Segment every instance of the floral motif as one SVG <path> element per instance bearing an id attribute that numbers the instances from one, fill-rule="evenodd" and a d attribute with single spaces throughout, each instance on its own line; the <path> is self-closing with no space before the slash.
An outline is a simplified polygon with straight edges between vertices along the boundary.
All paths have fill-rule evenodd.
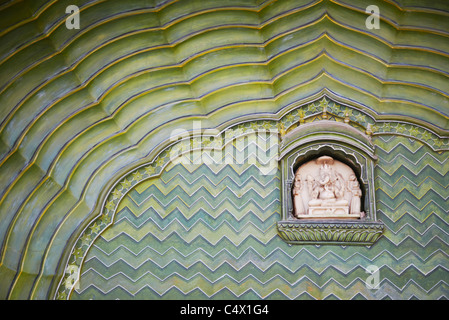
<path id="1" fill-rule="evenodd" d="M 361 245 L 371 245 L 377 241 L 382 234 L 384 229 L 384 224 L 377 222 L 355 223 L 344 222 L 346 223 L 322 223 L 312 224 L 298 223 L 278 222 L 277 226 L 279 234 L 283 240 L 289 243 L 296 244 L 308 243 L 317 244 Z"/>
<path id="2" fill-rule="evenodd" d="M 155 167 L 154 167 L 150 165 L 150 166 L 145 167 L 145 173 L 150 176 L 154 174 L 156 170 L 155 171 Z"/>
<path id="3" fill-rule="evenodd" d="M 408 131 L 405 126 L 404 124 L 398 123 L 396 127 L 396 130 L 397 132 L 402 134 L 403 133 L 407 131 Z"/>
<path id="4" fill-rule="evenodd" d="M 413 126 L 412 126 L 409 131 L 411 136 L 417 137 L 419 133 L 419 131 L 417 127 Z"/>
<path id="5" fill-rule="evenodd" d="M 426 131 L 424 131 L 424 133 L 422 135 L 422 139 L 426 141 L 431 140 L 432 138 L 432 134 L 430 132 Z"/>
<path id="6" fill-rule="evenodd" d="M 133 179 L 137 181 L 140 181 L 142 178 L 142 174 L 138 171 L 137 171 L 133 173 Z"/>

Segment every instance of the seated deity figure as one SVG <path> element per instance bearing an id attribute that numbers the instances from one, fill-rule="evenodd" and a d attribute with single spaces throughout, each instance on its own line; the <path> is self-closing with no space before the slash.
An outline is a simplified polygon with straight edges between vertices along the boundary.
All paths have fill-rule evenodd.
<path id="1" fill-rule="evenodd" d="M 329 156 L 322 156 L 313 161 L 310 161 L 301 166 L 296 173 L 293 188 L 293 202 L 294 210 L 293 215 L 297 218 L 331 217 L 342 218 L 359 218 L 363 216 L 363 212 L 361 212 L 361 203 L 360 199 L 362 195 L 358 181 L 354 173 L 350 167 L 341 162 L 335 160 Z M 305 179 L 300 178 L 305 176 Z"/>
<path id="2" fill-rule="evenodd" d="M 309 201 L 309 207 L 335 205 L 344 206 L 348 206 L 348 201 L 342 198 L 342 193 L 344 193 L 344 187 L 341 183 L 338 176 L 336 178 L 332 170 L 331 165 L 333 162 L 333 158 L 325 156 L 318 158 L 317 163 L 322 163 L 320 170 L 320 176 L 312 192 L 316 195 L 313 199 Z"/>

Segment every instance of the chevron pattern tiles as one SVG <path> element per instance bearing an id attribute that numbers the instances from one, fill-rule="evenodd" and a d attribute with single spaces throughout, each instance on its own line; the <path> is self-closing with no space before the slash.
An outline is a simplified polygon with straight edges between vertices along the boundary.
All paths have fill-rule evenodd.
<path id="1" fill-rule="evenodd" d="M 447 152 L 439 154 L 416 140 L 397 136 L 375 138 L 381 159 L 377 167 L 376 188 L 379 216 L 386 223 L 388 231 L 373 247 L 307 246 L 289 246 L 276 233 L 276 222 L 280 217 L 279 173 L 261 176 L 256 164 L 226 165 L 217 166 L 176 164 L 168 167 L 159 178 L 153 178 L 139 184 L 122 199 L 113 225 L 96 240 L 85 258 L 78 287 L 72 295 L 72 299 L 322 299 L 437 299 L 449 297 L 449 247 L 447 203 L 449 194 L 447 180 L 449 170 Z M 369 275 L 365 269 L 372 264 L 379 268 L 380 284 L 378 289 L 367 289 L 365 281 Z"/>
<path id="2" fill-rule="evenodd" d="M 376 170 L 376 194 L 378 218 L 386 224 L 387 231 L 382 239 L 382 245 L 386 251 L 380 253 L 385 259 L 381 264 L 384 271 L 385 283 L 391 298 L 406 299 L 414 298 L 425 299 L 449 298 L 449 271 L 448 267 L 449 251 L 449 161 L 448 152 L 435 152 L 430 148 L 419 141 L 405 137 L 391 136 L 381 136 L 374 140 L 379 160 Z"/>

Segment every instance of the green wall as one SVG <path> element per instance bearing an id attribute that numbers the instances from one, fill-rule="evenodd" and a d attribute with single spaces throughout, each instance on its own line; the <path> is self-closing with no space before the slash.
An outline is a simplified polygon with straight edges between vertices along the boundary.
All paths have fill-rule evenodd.
<path id="1" fill-rule="evenodd" d="M 79 238 L 103 212 L 103 206 L 112 187 L 124 176 L 138 167 L 153 161 L 171 142 L 167 139 L 174 129 L 192 130 L 193 120 L 200 120 L 203 128 L 219 128 L 220 130 L 244 121 L 277 120 L 291 111 L 324 97 L 354 108 L 353 119 L 364 129 L 369 122 L 375 126 L 373 141 L 380 159 L 375 169 L 377 216 L 387 225 L 386 234 L 371 248 L 305 247 L 299 255 L 297 246 L 289 247 L 274 235 L 271 226 L 278 214 L 275 209 L 258 219 L 255 209 L 240 221 L 231 219 L 229 224 L 238 229 L 256 222 L 264 226 L 251 245 L 261 255 L 252 260 L 255 265 L 274 259 L 272 267 L 247 277 L 259 288 L 261 297 L 283 277 L 285 291 L 272 292 L 283 297 L 306 297 L 299 289 L 305 282 L 295 282 L 297 270 L 319 288 L 309 295 L 315 298 L 331 297 L 327 293 L 345 299 L 355 297 L 353 286 L 361 285 L 364 264 L 373 261 L 381 266 L 385 290 L 379 290 L 375 298 L 447 298 L 447 247 L 449 92 L 449 3 L 447 1 L 2 1 L 0 4 L 0 299 L 54 299 Z M 70 30 L 65 27 L 67 5 L 79 5 L 81 28 Z M 381 13 L 380 29 L 366 29 L 367 5 L 378 5 Z M 327 283 L 311 261 L 333 260 L 324 272 L 336 281 Z M 308 256 L 311 265 L 299 263 L 294 269 L 284 269 L 285 260 Z M 235 269 L 227 266 L 211 274 L 209 280 L 221 273 L 235 274 Z M 186 273 L 187 278 L 199 268 L 208 275 L 207 264 L 197 264 Z M 159 212 L 161 221 L 157 225 L 169 222 L 170 212 Z M 259 251 L 275 249 L 280 261 Z M 130 193 L 129 198 L 146 191 L 143 185 Z M 228 278 L 235 284 L 245 277 L 242 273 Z M 127 202 L 122 203 L 117 218 L 126 214 Z M 346 271 L 340 266 L 348 261 L 355 267 Z M 180 167 L 174 167 L 160 176 L 174 174 Z M 141 294 L 154 294 L 161 288 L 149 289 Z M 154 240 L 154 246 L 170 246 L 170 244 Z M 101 269 L 101 260 L 88 260 Z M 158 271 L 172 273 L 178 266 Z M 184 288 L 166 293 L 177 296 Z M 296 290 L 288 291 L 287 286 L 297 284 Z M 236 245 L 234 257 L 243 249 Z M 81 298 L 91 290 L 72 296 Z M 274 197 L 273 193 L 262 193 L 263 197 Z M 261 241 L 259 237 L 272 237 L 271 240 Z M 162 181 L 153 181 L 155 189 Z M 178 216 L 195 213 L 188 210 Z M 212 225 L 225 217 L 216 217 Z M 214 181 L 215 173 L 206 175 Z M 215 197 L 217 190 L 207 191 Z M 256 295 L 259 289 L 247 292 Z"/>

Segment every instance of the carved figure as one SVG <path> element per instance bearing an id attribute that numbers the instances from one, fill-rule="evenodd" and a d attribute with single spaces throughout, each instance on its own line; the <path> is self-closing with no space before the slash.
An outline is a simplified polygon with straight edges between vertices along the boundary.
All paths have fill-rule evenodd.
<path id="1" fill-rule="evenodd" d="M 351 191 L 352 195 L 350 207 L 350 213 L 352 214 L 356 214 L 360 213 L 361 209 L 361 197 L 362 195 L 360 187 L 355 175 L 353 174 L 351 175 L 350 175 L 348 184 L 349 186 L 349 191 Z"/>
<path id="2" fill-rule="evenodd" d="M 345 194 L 344 178 L 340 175 L 342 174 L 337 174 L 335 181 L 335 194 L 337 198 L 343 198 Z"/>
<path id="3" fill-rule="evenodd" d="M 295 178 L 293 191 L 294 215 L 298 218 L 328 217 L 349 218 L 358 218 L 364 215 L 361 211 L 361 200 L 362 193 L 357 179 L 351 168 L 341 162 L 335 160 L 329 156 L 322 156 L 313 161 L 309 162 L 301 166 L 296 173 Z M 301 179 L 305 176 L 305 182 Z"/>
<path id="4" fill-rule="evenodd" d="M 316 162 L 317 164 L 321 164 L 320 171 L 320 176 L 316 184 L 312 193 L 314 195 L 309 203 L 310 207 L 320 206 L 337 205 L 346 205 L 348 204 L 347 200 L 342 199 L 342 184 L 339 180 L 340 178 L 333 173 L 331 166 L 334 162 L 332 158 L 327 156 L 324 156 L 317 159 Z"/>
<path id="5" fill-rule="evenodd" d="M 316 199 L 318 195 L 317 193 L 314 197 L 313 193 L 315 180 L 313 176 L 309 175 L 307 175 L 307 183 L 309 194 L 309 198 Z"/>
<path id="6" fill-rule="evenodd" d="M 295 178 L 294 186 L 293 190 L 294 200 L 294 204 L 295 216 L 303 215 L 305 214 L 305 210 L 304 206 L 303 199 L 301 196 L 302 184 L 301 179 L 299 175 L 298 174 Z"/>

